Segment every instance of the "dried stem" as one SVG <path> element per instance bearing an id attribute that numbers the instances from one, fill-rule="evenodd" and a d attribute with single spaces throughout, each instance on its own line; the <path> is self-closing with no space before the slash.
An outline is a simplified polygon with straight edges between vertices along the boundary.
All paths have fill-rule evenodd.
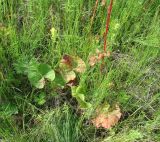
<path id="1" fill-rule="evenodd" d="M 113 4 L 113 0 L 111 0 L 110 3 L 110 4 L 107 10 L 108 12 L 106 22 L 106 30 L 104 34 L 104 52 L 106 52 L 107 46 L 107 39 L 109 28 L 110 20 L 112 9 Z"/>
<path id="2" fill-rule="evenodd" d="M 96 12 L 98 5 L 99 0 L 96 0 L 94 8 L 92 17 L 91 18 L 91 26 L 92 28 L 94 18 L 96 14 Z"/>

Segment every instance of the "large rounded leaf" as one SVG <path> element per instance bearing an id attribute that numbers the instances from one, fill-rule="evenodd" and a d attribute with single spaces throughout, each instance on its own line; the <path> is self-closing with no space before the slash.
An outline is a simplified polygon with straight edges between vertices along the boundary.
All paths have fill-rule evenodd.
<path id="1" fill-rule="evenodd" d="M 61 86 L 65 86 L 66 83 L 64 79 L 60 73 L 58 72 L 54 73 L 57 74 L 55 76 L 55 80 L 54 81 L 56 85 Z"/>
<path id="2" fill-rule="evenodd" d="M 55 74 L 54 70 L 52 70 L 50 66 L 46 64 L 40 64 L 38 68 L 39 71 L 43 77 L 51 81 L 53 81 L 55 78 Z"/>
<path id="3" fill-rule="evenodd" d="M 54 70 L 50 70 L 44 77 L 49 80 L 52 81 L 55 79 L 55 74 Z"/>
<path id="4" fill-rule="evenodd" d="M 29 72 L 28 74 L 28 78 L 31 84 L 37 88 L 41 89 L 44 88 L 45 82 L 44 77 L 42 77 L 42 75 L 40 73 L 36 72 Z"/>

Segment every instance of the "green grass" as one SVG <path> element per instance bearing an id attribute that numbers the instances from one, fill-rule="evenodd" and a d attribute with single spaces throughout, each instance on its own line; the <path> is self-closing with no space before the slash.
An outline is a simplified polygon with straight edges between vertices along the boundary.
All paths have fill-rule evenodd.
<path id="1" fill-rule="evenodd" d="M 105 30 L 105 26 L 107 10 L 99 3 L 94 21 L 93 26 L 89 25 L 95 3 L 93 0 L 0 0 L 0 95 L 0 141 L 23 142 L 29 141 L 42 142 L 132 142 L 139 141 L 146 142 L 151 141 L 156 142 L 160 141 L 160 87 L 160 69 L 159 65 L 160 61 L 160 0 L 115 0 L 112 13 L 108 39 L 108 50 L 112 51 L 112 57 L 105 60 L 106 73 L 100 73 L 100 64 L 92 68 L 87 67 L 87 72 L 78 76 L 83 82 L 86 100 L 94 105 L 94 107 L 86 111 L 85 115 L 82 115 L 72 103 L 65 96 L 65 94 L 57 93 L 55 88 L 55 84 L 47 82 L 47 84 L 43 90 L 36 89 L 32 86 L 25 75 L 17 74 L 15 68 L 15 64 L 19 62 L 28 62 L 35 58 L 38 62 L 48 64 L 54 69 L 57 67 L 60 60 L 64 54 L 77 55 L 87 62 L 90 53 L 95 51 L 96 48 L 103 49 L 103 34 Z M 92 126 L 89 121 L 95 107 L 104 101 L 106 101 L 111 105 L 119 102 L 123 114 L 121 120 L 116 126 L 109 130 L 97 129 Z M 46 103 L 43 105 L 37 105 L 33 98 L 42 92 L 46 94 Z M 57 37 L 55 42 L 52 41 L 50 30 L 53 26 L 57 31 Z M 114 85 L 111 89 L 108 85 L 112 81 Z M 100 42 L 95 42 L 98 35 Z M 107 0 L 107 5 L 109 4 L 109 0 Z"/>

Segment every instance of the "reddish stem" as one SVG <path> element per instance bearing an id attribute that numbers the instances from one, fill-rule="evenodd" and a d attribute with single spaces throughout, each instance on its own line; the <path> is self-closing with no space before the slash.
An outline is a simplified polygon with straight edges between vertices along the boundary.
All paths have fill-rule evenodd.
<path id="1" fill-rule="evenodd" d="M 113 0 L 111 0 L 110 3 L 110 4 L 107 10 L 108 10 L 108 12 L 106 22 L 106 30 L 104 34 L 104 52 L 106 52 L 107 46 L 107 39 L 109 28 L 110 20 L 112 9 L 113 4 Z"/>

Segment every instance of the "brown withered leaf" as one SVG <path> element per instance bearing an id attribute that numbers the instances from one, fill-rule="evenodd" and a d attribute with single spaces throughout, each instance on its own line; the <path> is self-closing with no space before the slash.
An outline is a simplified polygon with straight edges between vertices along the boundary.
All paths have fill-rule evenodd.
<path id="1" fill-rule="evenodd" d="M 103 60 L 105 56 L 106 58 L 107 54 L 105 53 L 99 53 L 98 56 L 98 61 L 102 60 L 102 58 Z"/>
<path id="2" fill-rule="evenodd" d="M 60 70 L 60 72 L 63 78 L 67 84 L 67 85 L 72 86 L 75 84 L 76 75 L 75 72 L 80 73 L 84 73 L 86 69 L 86 65 L 84 61 L 80 58 L 77 56 L 64 55 L 60 62 L 59 66 Z"/>
<path id="3" fill-rule="evenodd" d="M 102 6 L 105 6 L 106 2 L 106 0 L 102 0 L 101 3 Z"/>
<path id="4" fill-rule="evenodd" d="M 95 65 L 98 61 L 97 57 L 94 55 L 93 55 L 89 57 L 89 64 L 91 67 Z"/>
<path id="5" fill-rule="evenodd" d="M 76 76 L 75 72 L 74 71 L 70 71 L 68 72 L 63 72 L 62 75 L 64 79 L 66 82 L 67 83 L 73 80 L 75 80 Z"/>
<path id="6" fill-rule="evenodd" d="M 86 68 L 86 64 L 85 63 L 82 59 L 77 56 L 64 55 L 60 62 L 59 66 L 61 70 L 65 71 L 69 71 L 73 70 L 79 73 L 81 73 L 85 72 Z"/>
<path id="7" fill-rule="evenodd" d="M 109 51 L 107 51 L 106 56 L 106 57 L 110 57 L 111 56 L 111 52 Z"/>
<path id="8" fill-rule="evenodd" d="M 72 57 L 68 55 L 64 55 L 60 61 L 59 66 L 61 70 L 66 71 L 71 71 L 73 66 L 73 61 Z"/>
<path id="9" fill-rule="evenodd" d="M 74 69 L 74 71 L 78 72 L 79 73 L 84 73 L 86 70 L 86 65 L 84 61 L 80 58 L 79 57 L 75 57 L 73 58 L 77 65 Z"/>
<path id="10" fill-rule="evenodd" d="M 74 86 L 78 85 L 77 79 L 76 78 L 73 80 L 71 80 L 66 84 L 71 87 Z"/>
<path id="11" fill-rule="evenodd" d="M 111 54 L 110 50 L 109 52 L 108 50 L 105 54 L 105 52 L 101 52 L 100 50 L 96 49 L 96 53 L 91 55 L 90 54 L 89 61 L 89 65 L 92 67 L 100 61 L 106 57 L 108 57 L 109 58 Z"/>
<path id="12" fill-rule="evenodd" d="M 98 128 L 102 127 L 108 129 L 116 125 L 121 117 L 122 114 L 120 109 L 118 105 L 117 104 L 115 110 L 112 111 L 107 113 L 103 112 L 99 113 L 96 118 L 93 119 L 92 122 L 95 127 Z"/>

